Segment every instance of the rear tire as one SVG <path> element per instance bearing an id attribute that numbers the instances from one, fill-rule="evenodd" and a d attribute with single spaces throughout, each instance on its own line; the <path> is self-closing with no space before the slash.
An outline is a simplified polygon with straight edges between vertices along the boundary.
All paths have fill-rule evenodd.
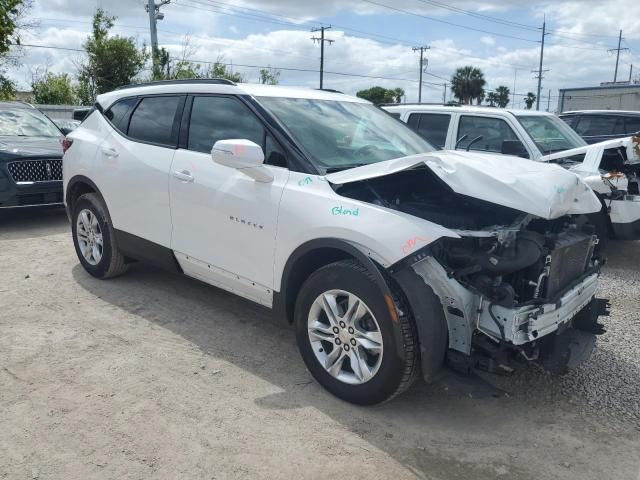
<path id="1" fill-rule="evenodd" d="M 417 335 L 407 308 L 402 307 L 400 297 L 394 294 L 392 299 L 396 307 L 397 318 L 392 319 L 384 295 L 373 276 L 360 264 L 353 260 L 343 260 L 320 268 L 309 277 L 302 286 L 296 302 L 295 315 L 297 343 L 306 366 L 317 381 L 332 394 L 349 402 L 362 405 L 371 405 L 386 401 L 406 390 L 415 379 L 419 364 Z"/>
<path id="2" fill-rule="evenodd" d="M 107 209 L 99 195 L 95 193 L 89 193 L 80 196 L 73 206 L 72 223 L 72 232 L 75 249 L 81 264 L 88 273 L 97 278 L 104 279 L 115 277 L 124 273 L 128 270 L 128 266 L 125 262 L 125 258 L 119 250 L 116 243 L 114 231 Z"/>

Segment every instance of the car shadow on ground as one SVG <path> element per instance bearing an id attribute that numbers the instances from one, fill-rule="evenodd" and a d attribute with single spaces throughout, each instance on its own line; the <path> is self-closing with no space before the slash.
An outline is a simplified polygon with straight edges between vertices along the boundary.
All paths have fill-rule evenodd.
<path id="1" fill-rule="evenodd" d="M 30 208 L 0 209 L 0 239 L 5 240 L 11 240 L 31 238 L 47 236 L 54 234 L 69 232 L 70 228 L 69 221 L 66 215 L 65 209 L 61 207 L 36 207 Z"/>
<path id="2" fill-rule="evenodd" d="M 169 330 L 196 346 L 205 354 L 228 362 L 278 387 L 282 391 L 254 400 L 260 408 L 282 410 L 312 407 L 331 417 L 375 447 L 385 452 L 416 473 L 441 478 L 495 478 L 496 466 L 491 462 L 498 458 L 538 453 L 526 437 L 518 433 L 527 429 L 561 428 L 566 431 L 574 429 L 569 419 L 576 417 L 575 407 L 560 397 L 551 403 L 509 394 L 509 380 L 500 382 L 504 391 L 479 376 L 464 377 L 445 369 L 434 384 L 427 385 L 420 379 L 409 391 L 385 404 L 365 408 L 351 405 L 333 397 L 316 383 L 306 369 L 296 347 L 293 329 L 283 320 L 273 318 L 269 310 L 221 290 L 183 276 L 169 273 L 136 263 L 127 275 L 109 281 L 109 288 L 104 288 L 104 282 L 91 277 L 77 264 L 73 269 L 73 275 L 78 285 L 107 302 Z M 482 462 L 443 457 L 440 452 L 453 442 L 474 444 L 474 438 L 485 448 L 495 448 L 495 456 Z M 519 471 L 518 462 L 507 462 L 513 478 L 529 478 L 529 474 Z M 467 440 L 459 439 L 463 433 Z"/>

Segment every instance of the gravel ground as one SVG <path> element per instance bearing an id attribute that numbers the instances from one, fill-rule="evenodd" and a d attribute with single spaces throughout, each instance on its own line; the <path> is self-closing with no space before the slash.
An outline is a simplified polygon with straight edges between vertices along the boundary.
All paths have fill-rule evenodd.
<path id="1" fill-rule="evenodd" d="M 601 295 L 612 299 L 613 308 L 595 354 L 583 367 L 563 378 L 551 376 L 532 366 L 510 377 L 460 377 L 448 371 L 434 385 L 419 384 L 390 403 L 370 408 L 355 407 L 333 398 L 312 380 L 298 355 L 292 330 L 260 307 L 187 278 L 137 264 L 127 276 L 102 282 L 88 276 L 77 263 L 63 211 L 15 212 L 0 218 L 0 479 L 67 479 L 332 478 L 525 479 L 640 480 L 640 323 L 637 304 L 640 278 L 640 244 L 615 243 L 602 279 Z"/>

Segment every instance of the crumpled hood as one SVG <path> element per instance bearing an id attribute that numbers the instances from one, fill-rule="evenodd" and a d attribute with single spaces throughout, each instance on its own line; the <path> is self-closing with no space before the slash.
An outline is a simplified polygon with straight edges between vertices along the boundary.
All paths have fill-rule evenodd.
<path id="1" fill-rule="evenodd" d="M 455 192 L 496 204 L 508 207 L 546 219 L 553 219 L 568 214 L 581 214 L 597 212 L 602 208 L 599 200 L 590 188 L 575 174 L 557 165 L 546 164 L 516 157 L 501 155 L 491 155 L 457 151 L 437 151 L 394 159 L 326 175 L 326 180 L 334 184 L 344 184 L 383 176 L 410 169 L 424 164 Z"/>
<path id="2" fill-rule="evenodd" d="M 61 142 L 62 136 L 58 137 L 40 137 L 6 136 L 0 136 L 0 159 L 12 159 L 31 156 L 42 156 L 61 157 L 63 152 Z"/>

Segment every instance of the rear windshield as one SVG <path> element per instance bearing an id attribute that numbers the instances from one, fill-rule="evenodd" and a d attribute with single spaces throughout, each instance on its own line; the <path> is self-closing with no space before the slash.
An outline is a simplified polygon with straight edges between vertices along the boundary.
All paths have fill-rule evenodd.
<path id="1" fill-rule="evenodd" d="M 12 108 L 8 109 L 0 109 L 0 136 L 15 136 L 38 137 L 58 137 L 62 134 L 55 125 L 44 115 L 40 112 L 34 109 L 15 109 Z"/>

